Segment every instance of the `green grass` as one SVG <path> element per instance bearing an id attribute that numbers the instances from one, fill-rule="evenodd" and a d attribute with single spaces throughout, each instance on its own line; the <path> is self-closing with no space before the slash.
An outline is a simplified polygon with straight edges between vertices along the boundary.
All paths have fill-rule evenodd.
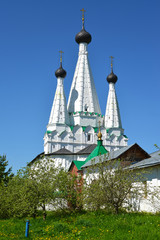
<path id="1" fill-rule="evenodd" d="M 17 239 L 17 240 L 24 239 L 37 239 L 39 240 L 44 239 L 49 240 L 53 239 L 84 240 L 92 239 L 94 240 L 98 239 L 107 240 L 129 240 L 133 239 L 138 240 L 160 240 L 160 215 L 143 214 L 133 213 L 126 213 L 117 215 L 107 214 L 102 211 L 100 212 L 92 212 L 82 213 L 68 214 L 48 213 L 47 221 L 43 221 L 41 216 L 36 218 L 37 219 L 30 218 L 30 233 L 29 238 L 25 238 L 25 219 L 18 219 L 0 220 L 0 240 Z"/>

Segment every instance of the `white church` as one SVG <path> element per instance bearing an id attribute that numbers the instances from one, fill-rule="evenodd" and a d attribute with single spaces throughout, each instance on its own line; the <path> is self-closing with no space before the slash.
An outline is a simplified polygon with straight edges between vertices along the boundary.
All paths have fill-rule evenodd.
<path id="1" fill-rule="evenodd" d="M 145 183 L 145 187 L 149 189 L 152 194 L 157 188 L 160 193 L 160 150 L 153 153 L 149 154 L 136 143 L 128 146 L 128 139 L 122 127 L 121 117 L 116 94 L 115 85 L 118 79 L 116 75 L 113 72 L 113 57 L 111 57 L 111 72 L 107 77 L 109 88 L 108 97 L 106 103 L 106 108 L 105 115 L 102 115 L 91 69 L 88 56 L 88 46 L 91 42 L 92 38 L 90 34 L 85 30 L 84 23 L 84 11 L 82 17 L 82 30 L 75 36 L 75 40 L 79 47 L 78 57 L 67 104 L 64 87 L 64 81 L 66 73 L 62 66 L 62 53 L 61 51 L 60 63 L 60 67 L 56 70 L 55 75 L 57 79 L 57 86 L 45 135 L 44 136 L 44 152 L 35 157 L 29 164 L 30 165 L 46 156 L 55 160 L 55 166 L 61 165 L 66 170 L 77 173 L 80 171 L 85 175 L 85 169 L 91 165 L 93 157 L 98 161 L 100 155 L 109 152 L 110 159 L 123 159 L 133 169 L 140 171 L 144 169 L 149 169 Z M 149 196 L 146 196 L 142 199 L 136 205 L 138 211 L 144 211 L 153 212 L 160 211 L 160 198 L 154 198 L 154 203 L 150 201 L 154 194 Z M 97 134 L 99 139 L 97 142 Z"/>
<path id="2" fill-rule="evenodd" d="M 64 83 L 66 72 L 62 66 L 62 54 L 60 58 L 60 67 L 56 70 L 55 75 L 57 79 L 57 86 L 50 115 L 49 120 L 44 138 L 44 153 L 38 155 L 32 162 L 36 160 L 43 154 L 48 155 L 56 159 L 57 164 L 61 163 L 64 168 L 68 169 L 73 160 L 84 160 L 93 150 L 96 147 L 98 130 L 99 126 L 102 134 L 103 145 L 109 152 L 120 149 L 127 145 L 128 139 L 126 135 L 124 135 L 124 130 L 122 126 L 119 108 L 116 94 L 115 85 L 118 78 L 113 72 L 112 56 L 111 59 L 111 72 L 108 76 L 107 79 L 109 86 L 108 98 L 106 102 L 106 110 L 105 115 L 102 115 L 90 65 L 88 55 L 88 46 L 91 42 L 92 39 L 91 34 L 86 31 L 84 25 L 84 11 L 82 17 L 82 30 L 75 36 L 75 40 L 78 45 L 79 49 L 77 62 L 69 94 L 68 103 L 66 101 Z"/>
<path id="3" fill-rule="evenodd" d="M 102 115 L 91 69 L 88 56 L 88 46 L 91 42 L 92 38 L 90 34 L 85 30 L 84 23 L 84 13 L 82 19 L 82 30 L 75 36 L 75 40 L 78 45 L 79 49 L 77 62 L 67 104 L 65 94 L 64 83 L 66 72 L 62 66 L 62 55 L 60 59 L 60 67 L 56 70 L 55 75 L 57 79 L 57 86 L 50 115 L 49 120 L 44 138 L 44 154 L 52 156 L 59 159 L 59 160 L 65 168 L 68 168 L 72 160 L 84 160 L 91 152 L 94 148 L 96 146 L 98 129 L 100 127 L 102 135 L 103 145 L 108 151 L 120 149 L 127 145 L 128 139 L 126 135 L 124 135 L 124 130 L 122 126 L 119 108 L 116 94 L 115 85 L 118 78 L 113 72 L 112 56 L 111 59 L 111 72 L 108 76 L 107 79 L 109 86 L 108 98 L 106 104 L 106 110 L 105 115 Z M 39 158 L 41 154 L 35 158 Z"/>
<path id="4" fill-rule="evenodd" d="M 55 164 L 57 167 L 60 163 L 64 169 L 68 170 L 81 171 L 85 172 L 85 169 L 91 165 L 93 155 L 97 162 L 102 151 L 96 152 L 96 149 L 103 149 L 104 152 L 109 152 L 111 159 L 129 159 L 130 168 L 140 171 L 144 169 L 149 169 L 148 175 L 145 183 L 153 192 L 156 187 L 160 192 L 160 150 L 153 153 L 149 154 L 136 143 L 128 146 L 128 139 L 122 127 L 121 117 L 116 94 L 115 85 L 118 79 L 116 75 L 113 72 L 112 56 L 111 59 L 111 72 L 108 76 L 107 79 L 109 86 L 108 98 L 106 102 L 106 110 L 105 115 L 102 115 L 91 69 L 88 56 L 88 46 L 91 42 L 92 38 L 90 34 L 85 30 L 84 23 L 84 11 L 82 17 L 82 30 L 75 36 L 75 40 L 79 47 L 78 57 L 67 104 L 65 94 L 64 85 L 63 85 L 66 73 L 62 66 L 62 54 L 60 60 L 60 67 L 56 70 L 55 75 L 57 79 L 57 86 L 45 135 L 44 136 L 44 152 L 35 157 L 28 165 L 32 164 L 45 156 L 49 157 L 55 160 Z M 155 212 L 158 208 L 160 212 L 160 198 L 155 201 L 158 207 L 150 203 L 150 197 L 145 196 L 145 198 L 140 202 L 137 210 Z M 101 137 L 97 140 L 98 130 Z M 103 145 L 97 142 L 103 142 Z"/>

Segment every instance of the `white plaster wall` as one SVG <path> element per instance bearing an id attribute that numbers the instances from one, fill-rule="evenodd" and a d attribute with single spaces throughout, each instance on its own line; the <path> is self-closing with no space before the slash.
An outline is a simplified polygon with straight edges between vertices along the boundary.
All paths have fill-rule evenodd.
<path id="1" fill-rule="evenodd" d="M 143 170 L 141 170 L 146 172 L 143 174 L 146 179 L 146 184 L 145 182 L 146 190 L 147 194 L 145 195 L 140 199 L 138 197 L 137 202 L 139 212 L 140 211 L 149 212 L 154 212 L 152 213 L 159 212 L 160 212 L 160 166 L 153 166 L 155 167 L 146 168 Z M 141 172 L 140 170 L 137 171 Z"/>
<path id="2" fill-rule="evenodd" d="M 129 201 L 132 205 L 132 210 L 136 211 L 145 212 L 151 212 L 153 213 L 160 212 L 160 166 L 154 166 L 156 167 L 152 167 L 143 169 L 136 170 L 140 173 L 145 177 L 146 181 L 139 183 L 135 183 L 135 185 L 140 187 L 143 190 L 135 197 L 134 195 L 133 199 L 130 195 L 128 199 Z M 92 173 L 88 173 L 88 169 L 84 167 L 83 172 L 83 176 L 86 180 L 89 185 L 93 179 L 94 180 L 97 176 L 98 178 L 98 171 L 96 170 L 94 174 Z M 144 183 L 146 187 L 146 188 L 145 192 L 144 190 Z"/>
<path id="3" fill-rule="evenodd" d="M 52 132 L 52 133 L 45 134 L 44 139 L 44 149 L 45 153 L 51 153 L 60 149 L 64 147 L 64 146 L 69 150 L 73 152 L 76 152 L 86 147 L 90 144 L 97 144 L 97 136 L 98 130 L 96 133 L 93 128 L 93 127 L 89 126 L 83 131 L 82 127 L 78 125 L 74 127 L 73 131 L 66 125 L 65 124 L 64 129 L 60 128 L 57 127 L 57 130 Z M 128 139 L 123 136 L 124 135 L 116 136 L 124 132 L 119 129 L 113 129 L 109 130 L 109 133 L 106 132 L 105 128 L 101 127 L 102 137 L 104 147 L 109 151 L 112 149 L 112 150 L 116 150 L 125 146 L 127 146 Z M 88 140 L 88 133 L 91 137 L 89 142 Z"/>

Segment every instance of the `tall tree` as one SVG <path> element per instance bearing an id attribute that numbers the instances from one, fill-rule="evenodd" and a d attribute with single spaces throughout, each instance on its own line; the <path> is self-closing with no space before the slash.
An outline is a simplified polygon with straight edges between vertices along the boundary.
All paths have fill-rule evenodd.
<path id="1" fill-rule="evenodd" d="M 1 156 L 0 154 L 0 184 L 4 183 L 5 187 L 8 183 L 9 179 L 11 179 L 13 177 L 12 168 L 11 166 L 7 171 L 8 164 L 8 161 L 6 160 L 6 156 L 4 155 Z"/>
<path id="2" fill-rule="evenodd" d="M 82 188 L 83 180 L 81 175 L 77 176 L 69 172 L 65 171 L 62 168 L 57 175 L 56 184 L 58 192 L 57 193 L 57 200 L 59 207 L 61 207 L 64 211 L 64 208 L 71 211 L 80 210 L 82 209 L 82 203 L 83 195 Z"/>
<path id="3" fill-rule="evenodd" d="M 49 159 L 44 158 L 30 166 L 28 166 L 18 171 L 18 173 L 11 179 L 6 187 L 0 187 L 4 191 L 0 191 L 0 197 L 2 194 L 3 200 L 0 199 L 0 215 L 4 216 L 12 217 L 16 217 L 31 216 L 35 217 L 38 209 L 43 209 L 43 219 L 45 220 L 47 215 L 46 210 L 46 205 L 53 206 L 56 195 L 54 194 L 57 190 L 55 183 L 56 178 L 58 169 L 55 166 L 53 161 Z"/>

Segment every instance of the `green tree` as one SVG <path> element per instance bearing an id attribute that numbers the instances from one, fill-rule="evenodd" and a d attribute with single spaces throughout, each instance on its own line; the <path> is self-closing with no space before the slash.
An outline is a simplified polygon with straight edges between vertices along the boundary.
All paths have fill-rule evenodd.
<path id="1" fill-rule="evenodd" d="M 30 178 L 29 179 L 32 184 L 36 190 L 36 196 L 38 200 L 38 207 L 41 207 L 43 211 L 43 218 L 45 221 L 47 214 L 46 209 L 46 205 L 50 205 L 53 208 L 55 204 L 56 194 L 55 194 L 57 190 L 56 181 L 59 170 L 59 169 L 55 167 L 54 161 L 48 158 L 46 158 L 42 159 L 44 160 L 38 161 L 32 166 L 31 167 L 29 173 Z"/>
<path id="2" fill-rule="evenodd" d="M 13 177 L 11 181 L 10 180 L 7 188 L 5 202 L 8 207 L 9 216 L 12 217 L 36 216 L 37 208 L 38 204 L 37 191 L 35 184 L 31 179 L 29 176 L 30 169 L 27 166 L 26 168 L 19 170 L 16 176 Z"/>
<path id="3" fill-rule="evenodd" d="M 9 212 L 7 198 L 8 189 L 8 185 L 10 181 L 13 177 L 12 168 L 10 167 L 7 171 L 8 164 L 8 160 L 7 162 L 6 157 L 5 155 L 1 156 L 0 154 L 0 216 L 1 218 L 5 218 L 9 216 Z"/>
<path id="4" fill-rule="evenodd" d="M 7 162 L 6 157 L 5 155 L 1 156 L 0 154 L 0 184 L 4 184 L 6 186 L 11 178 L 13 177 L 12 168 L 10 167 L 7 171 L 8 164 L 8 160 Z"/>
<path id="5" fill-rule="evenodd" d="M 83 185 L 82 176 L 80 175 L 76 175 L 69 172 L 65 171 L 62 169 L 61 168 L 57 177 L 56 185 L 58 190 L 57 192 L 57 196 L 58 206 L 62 208 L 64 210 L 65 208 L 71 211 L 79 210 L 79 212 L 82 208 L 82 198 L 83 200 L 82 183 Z"/>
<path id="6" fill-rule="evenodd" d="M 95 209 L 104 208 L 114 212 L 118 214 L 120 209 L 127 206 L 132 202 L 129 200 L 134 198 L 138 195 L 143 194 L 143 190 L 142 185 L 138 183 L 144 181 L 143 174 L 139 173 L 138 172 L 128 168 L 124 168 L 124 162 L 119 160 L 112 160 L 110 161 L 101 161 L 95 165 L 94 163 L 89 169 L 85 185 L 85 198 L 84 200 L 88 208 Z"/>
<path id="7" fill-rule="evenodd" d="M 9 182 L 5 192 L 3 188 L 4 203 L 0 199 L 0 206 L 4 205 L 4 212 L 7 207 L 7 215 L 10 217 L 14 216 L 15 217 L 29 216 L 30 215 L 35 217 L 38 209 L 43 209 L 43 218 L 45 221 L 47 214 L 46 209 L 46 205 L 49 206 L 54 207 L 56 197 L 55 192 L 57 192 L 57 187 L 55 183 L 57 175 L 59 170 L 55 168 L 54 161 L 44 158 L 29 166 L 28 166 L 18 171 L 17 175 L 12 178 Z"/>

